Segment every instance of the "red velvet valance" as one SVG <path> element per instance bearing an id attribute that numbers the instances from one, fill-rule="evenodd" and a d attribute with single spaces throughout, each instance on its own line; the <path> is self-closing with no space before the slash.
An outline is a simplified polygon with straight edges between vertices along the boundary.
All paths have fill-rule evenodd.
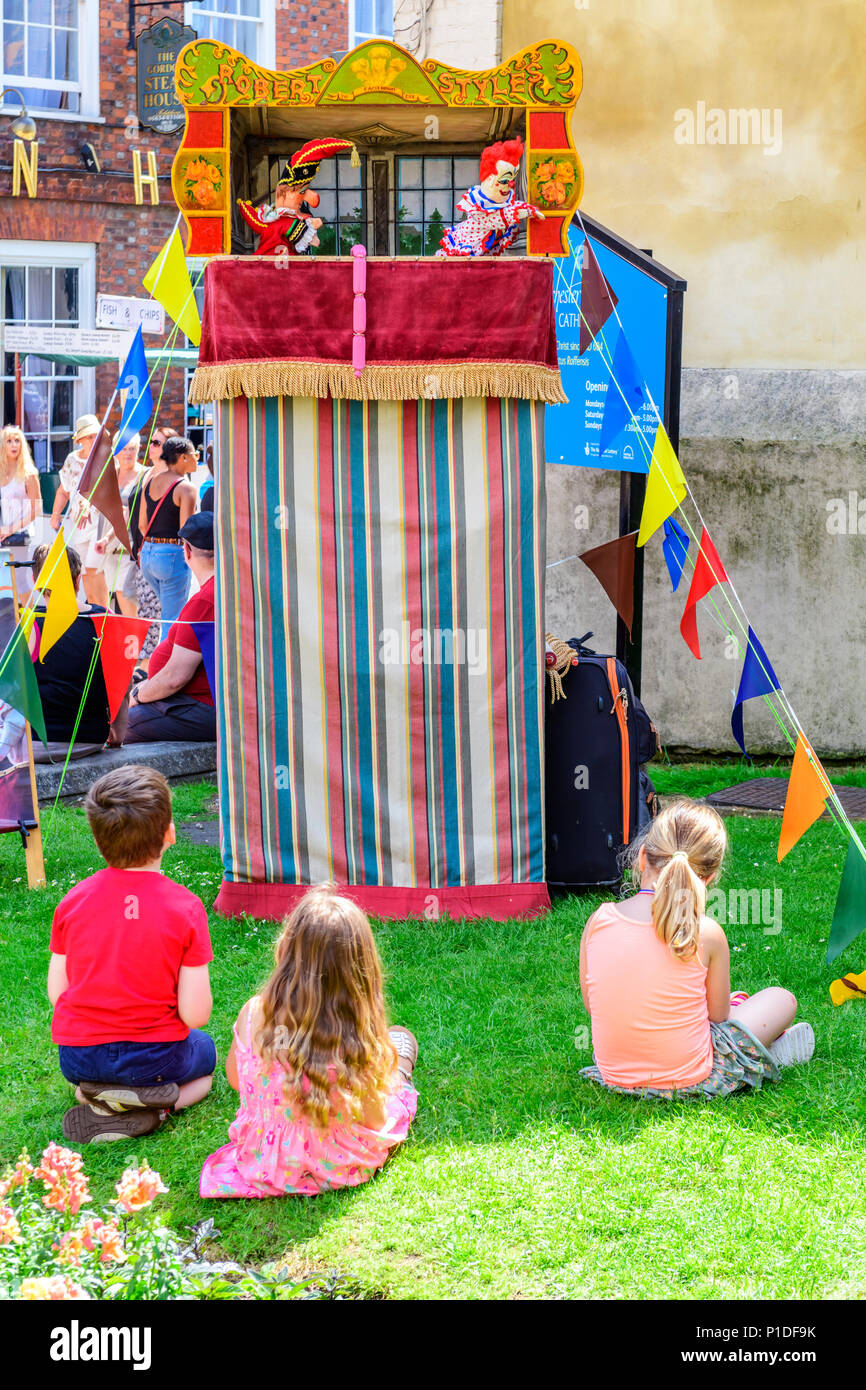
<path id="1" fill-rule="evenodd" d="M 266 396 L 307 396 L 358 399 L 400 399 L 483 396 L 510 397 L 558 403 L 565 401 L 558 371 L 551 262 L 518 258 L 497 260 L 371 259 L 367 261 L 366 365 L 359 380 L 352 369 L 353 309 L 352 262 L 348 259 L 243 257 L 216 258 L 206 266 L 202 343 L 189 397 L 195 402 Z"/>

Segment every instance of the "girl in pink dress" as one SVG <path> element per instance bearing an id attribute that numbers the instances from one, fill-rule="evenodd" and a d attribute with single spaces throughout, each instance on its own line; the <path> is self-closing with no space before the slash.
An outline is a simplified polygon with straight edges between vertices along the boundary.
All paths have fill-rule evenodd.
<path id="1" fill-rule="evenodd" d="M 294 1193 L 308 1196 L 366 1182 L 405 1138 L 418 1104 L 411 1078 L 419 1048 L 409 1029 L 386 1026 L 381 966 L 369 922 L 360 908 L 328 886 L 310 890 L 287 920 L 275 950 L 275 970 L 261 993 L 248 1001 L 239 1012 L 225 1069 L 229 1082 L 239 1093 L 240 1105 L 226 1144 L 205 1160 L 199 1185 L 202 1197 L 268 1197 Z"/>

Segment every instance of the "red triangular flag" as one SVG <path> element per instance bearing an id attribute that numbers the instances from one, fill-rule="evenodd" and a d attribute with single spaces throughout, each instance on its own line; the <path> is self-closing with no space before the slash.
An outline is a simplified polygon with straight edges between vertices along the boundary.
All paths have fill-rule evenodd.
<path id="1" fill-rule="evenodd" d="M 634 531 L 607 543 L 582 553 L 579 557 L 598 579 L 625 625 L 631 639 L 634 609 L 634 582 L 635 548 L 638 532 Z"/>
<path id="2" fill-rule="evenodd" d="M 696 605 L 716 584 L 729 581 L 722 562 L 705 526 L 702 531 L 700 546 L 680 627 L 684 639 L 696 658 L 701 658 L 697 627 Z"/>
<path id="3" fill-rule="evenodd" d="M 107 614 L 92 617 L 98 637 L 102 637 L 100 651 L 103 673 L 109 702 L 110 720 L 114 721 L 131 683 L 132 674 L 152 623 L 152 619 L 127 617 Z"/>
<path id="4" fill-rule="evenodd" d="M 579 353 L 583 354 L 613 311 L 618 302 L 617 297 L 601 271 L 591 246 L 587 237 L 582 245 L 583 261 L 580 297 L 580 319 Z"/>
<path id="5" fill-rule="evenodd" d="M 82 472 L 79 487 L 79 494 L 88 500 L 112 526 L 116 537 L 127 551 L 132 550 L 118 484 L 116 467 L 110 462 L 111 440 L 103 425 L 94 441 Z"/>

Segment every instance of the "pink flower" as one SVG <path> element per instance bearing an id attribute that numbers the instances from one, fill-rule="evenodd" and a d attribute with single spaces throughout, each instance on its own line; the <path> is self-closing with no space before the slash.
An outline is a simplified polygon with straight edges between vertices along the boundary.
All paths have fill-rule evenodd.
<path id="1" fill-rule="evenodd" d="M 61 1176 L 70 1176 L 80 1173 L 83 1168 L 83 1159 L 81 1154 L 52 1142 L 43 1150 L 41 1164 L 35 1171 L 35 1176 L 51 1183 Z"/>
<path id="2" fill-rule="evenodd" d="M 3 1204 L 0 1208 L 0 1246 L 7 1245 L 20 1240 L 20 1228 L 14 1213 L 10 1207 Z"/>
<path id="3" fill-rule="evenodd" d="M 54 1174 L 50 1180 L 43 1176 L 43 1180 L 50 1190 L 43 1198 L 43 1203 L 46 1207 L 76 1215 L 83 1204 L 91 1200 L 86 1177 L 83 1173 L 73 1173 L 68 1176 L 61 1174 Z"/>
<path id="4" fill-rule="evenodd" d="M 99 1217 L 85 1222 L 81 1232 L 84 1248 L 92 1252 L 99 1246 L 101 1262 L 115 1261 L 124 1262 L 127 1258 L 123 1248 L 121 1232 L 115 1223 L 105 1223 Z"/>
<path id="5" fill-rule="evenodd" d="M 23 1279 L 18 1295 L 18 1299 L 30 1301 L 50 1301 L 83 1300 L 89 1299 L 89 1294 L 78 1285 L 73 1282 L 69 1276 L 57 1275 L 49 1277 Z"/>
<path id="6" fill-rule="evenodd" d="M 119 1206 L 129 1213 L 133 1213 L 150 1205 L 158 1194 L 169 1190 L 162 1182 L 159 1174 L 152 1170 L 145 1161 L 138 1169 L 132 1168 L 125 1170 L 116 1186 Z"/>

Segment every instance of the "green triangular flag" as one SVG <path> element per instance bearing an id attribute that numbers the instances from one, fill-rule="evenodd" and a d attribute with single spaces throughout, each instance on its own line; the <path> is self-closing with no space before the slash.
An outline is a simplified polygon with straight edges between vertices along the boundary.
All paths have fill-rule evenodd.
<path id="1" fill-rule="evenodd" d="M 831 963 L 866 927 L 866 862 L 857 843 L 851 840 L 849 846 L 832 921 L 827 953 L 827 963 Z"/>
<path id="2" fill-rule="evenodd" d="M 43 742 L 48 743 L 42 706 L 36 677 L 25 634 L 21 627 L 17 625 L 0 659 L 0 699 L 26 718 Z"/>

